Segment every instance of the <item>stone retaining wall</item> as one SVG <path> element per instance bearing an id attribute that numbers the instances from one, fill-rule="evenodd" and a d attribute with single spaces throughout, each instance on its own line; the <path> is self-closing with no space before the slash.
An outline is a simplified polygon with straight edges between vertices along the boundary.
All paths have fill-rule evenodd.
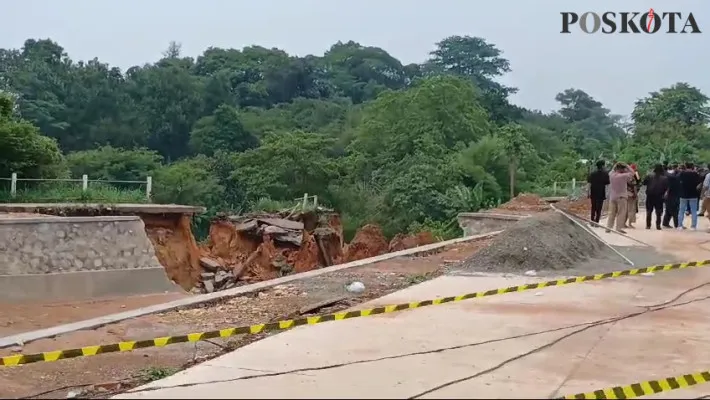
<path id="1" fill-rule="evenodd" d="M 146 268 L 162 267 L 155 256 L 153 247 L 145 232 L 143 221 L 136 216 L 78 217 L 47 217 L 0 219 L 0 275 L 17 275 Z"/>

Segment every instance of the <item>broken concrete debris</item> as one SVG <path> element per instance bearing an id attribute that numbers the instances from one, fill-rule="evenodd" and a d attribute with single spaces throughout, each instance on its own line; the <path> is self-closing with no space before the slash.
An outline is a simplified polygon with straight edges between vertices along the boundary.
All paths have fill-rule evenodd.
<path id="1" fill-rule="evenodd" d="M 297 213 L 287 210 L 272 214 L 252 214 L 236 216 L 220 215 L 211 222 L 208 241 L 200 247 L 201 282 L 197 286 L 202 293 L 228 289 L 238 285 L 262 281 L 375 256 L 393 251 L 429 244 L 435 241 L 430 232 L 410 236 L 399 235 L 389 244 L 379 226 L 372 224 L 366 225 L 357 232 L 350 244 L 344 244 L 342 226 L 340 216 L 332 210 L 319 207 L 318 209 Z"/>
<path id="2" fill-rule="evenodd" d="M 214 260 L 213 260 L 209 258 L 204 257 L 200 258 L 200 264 L 205 271 L 209 271 L 213 272 L 218 270 L 221 267 L 219 263 Z"/>

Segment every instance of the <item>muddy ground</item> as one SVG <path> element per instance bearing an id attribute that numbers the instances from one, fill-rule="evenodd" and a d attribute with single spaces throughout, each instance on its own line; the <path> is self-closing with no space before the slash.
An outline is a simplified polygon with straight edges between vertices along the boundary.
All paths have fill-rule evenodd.
<path id="1" fill-rule="evenodd" d="M 489 239 L 453 245 L 433 255 L 414 257 L 402 257 L 366 266 L 326 274 L 310 279 L 272 288 L 251 296 L 238 297 L 216 303 L 203 305 L 193 309 L 180 310 L 128 320 L 94 330 L 75 332 L 51 339 L 40 340 L 25 345 L 21 352 L 31 353 L 142 338 L 147 338 L 265 322 L 296 316 L 303 307 L 348 294 L 344 286 L 353 281 L 362 281 L 367 289 L 362 295 L 351 297 L 332 306 L 312 311 L 316 314 L 338 311 L 377 298 L 439 275 L 445 266 L 464 260 L 488 244 Z M 116 353 L 52 362 L 0 368 L 0 397 L 24 397 L 54 389 L 61 389 L 43 395 L 38 398 L 65 397 L 73 385 L 96 385 L 91 394 L 100 397 L 108 397 L 116 388 L 113 382 L 127 380 L 126 385 L 133 386 L 218 355 L 226 351 L 260 339 L 266 335 L 253 335 L 229 340 L 216 340 L 212 343 L 182 344 L 123 353 Z M 1 355 L 12 354 L 12 349 L 0 350 Z"/>

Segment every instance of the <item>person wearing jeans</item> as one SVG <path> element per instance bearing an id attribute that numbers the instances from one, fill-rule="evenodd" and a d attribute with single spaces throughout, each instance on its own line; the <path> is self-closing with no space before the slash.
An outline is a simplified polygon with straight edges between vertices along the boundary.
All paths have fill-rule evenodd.
<path id="1" fill-rule="evenodd" d="M 684 229 L 683 223 L 684 223 L 685 210 L 689 207 L 691 215 L 691 229 L 697 230 L 698 214 L 698 205 L 699 201 L 698 190 L 698 185 L 701 183 L 699 175 L 695 169 L 693 163 L 686 163 L 685 170 L 681 172 L 679 177 L 681 186 L 681 196 L 679 204 L 678 219 L 679 223 L 678 230 Z"/>
<path id="2" fill-rule="evenodd" d="M 671 228 L 670 223 L 672 219 L 673 224 L 673 228 L 678 228 L 679 200 L 681 193 L 678 165 L 674 162 L 666 172 L 666 175 L 668 179 L 668 188 L 665 199 L 665 213 L 663 219 L 663 227 L 667 228 Z"/>

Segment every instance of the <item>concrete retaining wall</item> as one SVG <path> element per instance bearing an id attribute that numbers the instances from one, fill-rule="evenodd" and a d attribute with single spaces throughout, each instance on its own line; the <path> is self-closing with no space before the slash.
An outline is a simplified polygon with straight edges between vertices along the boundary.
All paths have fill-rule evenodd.
<path id="1" fill-rule="evenodd" d="M 144 225 L 140 217 L 122 216 L 110 217 L 49 217 L 4 219 L 0 220 L 0 275 L 14 275 L 87 271 L 163 267 L 158 262 L 151 243 L 145 233 Z"/>
<path id="2" fill-rule="evenodd" d="M 518 215 L 500 214 L 480 212 L 473 213 L 461 213 L 457 216 L 458 222 L 464 233 L 464 237 L 479 235 L 491 232 L 500 231 L 504 230 L 522 219 L 527 218 L 529 215 Z"/>
<path id="3" fill-rule="evenodd" d="M 181 291 L 181 288 L 168 280 L 163 267 L 156 268 L 146 268 L 115 270 L 71 272 L 67 273 L 11 275 L 0 276 L 0 300 L 13 302 L 51 300 L 83 300 L 104 297 L 139 295 Z"/>
<path id="4" fill-rule="evenodd" d="M 11 217 L 0 219 L 0 300 L 10 301 L 87 299 L 105 296 L 158 293 L 179 290 L 168 278 L 162 265 L 158 262 L 152 245 L 146 234 L 143 221 L 136 216 L 66 217 L 39 217 L 15 218 Z"/>

